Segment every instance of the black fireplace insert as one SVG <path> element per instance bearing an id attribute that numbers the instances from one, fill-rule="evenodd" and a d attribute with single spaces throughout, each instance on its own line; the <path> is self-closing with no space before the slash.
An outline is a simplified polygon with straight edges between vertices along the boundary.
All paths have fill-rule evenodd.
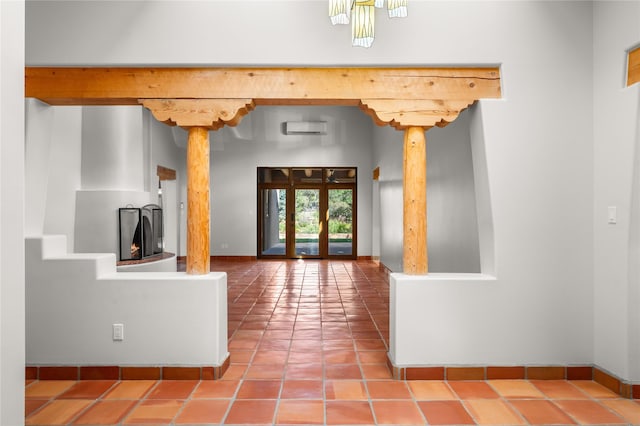
<path id="1" fill-rule="evenodd" d="M 149 204 L 139 208 L 129 205 L 123 208 L 119 208 L 119 237 L 120 261 L 132 260 L 136 260 L 163 253 L 163 221 L 162 208 L 154 204 Z"/>

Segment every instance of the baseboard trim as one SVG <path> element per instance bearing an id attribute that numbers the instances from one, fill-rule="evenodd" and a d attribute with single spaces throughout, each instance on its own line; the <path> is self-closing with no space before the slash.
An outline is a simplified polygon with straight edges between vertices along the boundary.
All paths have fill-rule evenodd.
<path id="1" fill-rule="evenodd" d="M 470 380 L 494 380 L 505 379 L 538 380 L 592 380 L 604 386 L 624 398 L 635 399 L 640 399 L 640 384 L 636 384 L 625 381 L 611 374 L 596 366 L 591 365 L 551 366 L 441 366 L 415 367 L 397 367 L 387 356 L 387 364 L 394 380 L 439 380 L 443 381 Z"/>
<path id="2" fill-rule="evenodd" d="M 254 261 L 258 258 L 255 256 L 210 256 L 210 261 L 218 260 L 235 261 Z M 180 262 L 185 263 L 187 258 L 185 257 L 187 256 L 177 256 L 177 262 Z"/>
<path id="3" fill-rule="evenodd" d="M 217 256 L 219 255 L 214 256 L 210 256 L 210 260 L 241 261 L 254 261 L 259 258 L 256 256 Z M 379 262 L 379 257 L 369 256 L 357 256 L 355 260 L 362 261 L 370 261 Z M 177 262 L 186 262 L 186 256 L 176 256 Z M 262 260 L 268 260 L 267 258 Z M 281 260 L 283 259 L 275 259 L 277 260 Z M 284 259 L 285 260 L 289 259 Z"/>
<path id="4" fill-rule="evenodd" d="M 233 261 L 253 261 L 257 260 L 257 256 L 221 256 L 215 255 L 217 256 L 210 256 L 210 260 L 215 261 L 213 260 Z"/>
<path id="5" fill-rule="evenodd" d="M 218 380 L 222 378 L 230 365 L 230 355 L 220 366 L 60 366 L 50 365 L 26 366 L 25 376 L 26 380 L 152 380 Z"/>
<path id="6" fill-rule="evenodd" d="M 378 261 L 378 267 L 379 271 L 386 274 L 387 276 L 388 277 L 391 272 L 392 274 L 392 272 L 382 261 Z"/>

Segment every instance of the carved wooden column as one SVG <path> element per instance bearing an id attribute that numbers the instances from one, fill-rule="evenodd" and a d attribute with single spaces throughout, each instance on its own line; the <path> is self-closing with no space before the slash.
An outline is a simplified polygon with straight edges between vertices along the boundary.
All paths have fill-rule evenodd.
<path id="1" fill-rule="evenodd" d="M 236 126 L 241 118 L 254 108 L 252 99 L 175 99 L 171 100 L 161 99 L 146 99 L 139 101 L 151 111 L 156 119 L 170 125 L 178 125 L 187 129 L 189 133 L 187 151 L 187 257 L 186 273 L 194 275 L 210 273 L 210 185 L 209 130 L 216 130 L 226 125 Z"/>
<path id="2" fill-rule="evenodd" d="M 405 274 L 416 275 L 428 273 L 427 234 L 426 166 L 426 144 L 425 129 L 421 127 L 410 127 L 405 130 L 403 162 L 403 250 L 403 270 Z"/>
<path id="3" fill-rule="evenodd" d="M 187 150 L 187 257 L 186 273 L 191 274 L 205 274 L 210 272 L 210 218 L 209 139 L 208 129 L 201 127 L 191 127 L 189 131 Z"/>

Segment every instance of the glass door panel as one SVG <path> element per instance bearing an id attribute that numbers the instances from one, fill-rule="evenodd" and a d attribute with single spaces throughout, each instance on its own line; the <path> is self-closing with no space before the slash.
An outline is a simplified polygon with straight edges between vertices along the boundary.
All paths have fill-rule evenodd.
<path id="1" fill-rule="evenodd" d="M 295 231 L 294 252 L 297 257 L 309 256 L 314 257 L 320 256 L 320 236 L 321 232 L 320 215 L 320 189 L 303 189 L 297 188 L 295 191 L 295 209 L 294 213 Z"/>
<path id="2" fill-rule="evenodd" d="M 261 200 L 262 204 L 261 213 L 261 255 L 275 255 L 282 256 L 286 255 L 286 193 L 286 189 L 270 189 L 261 189 Z"/>
<path id="3" fill-rule="evenodd" d="M 257 232 L 258 236 L 256 255 L 260 258 L 323 258 L 352 259 L 356 257 L 357 249 L 357 169 L 353 167 L 332 168 L 324 167 L 258 167 L 257 172 L 258 197 Z"/>
<path id="4" fill-rule="evenodd" d="M 353 189 L 328 189 L 328 210 L 327 214 L 328 226 L 328 252 L 329 256 L 349 256 L 353 255 Z"/>

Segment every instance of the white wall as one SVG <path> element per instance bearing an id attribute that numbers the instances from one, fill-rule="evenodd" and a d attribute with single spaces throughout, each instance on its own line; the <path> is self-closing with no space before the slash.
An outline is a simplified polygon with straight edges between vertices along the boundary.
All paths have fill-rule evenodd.
<path id="1" fill-rule="evenodd" d="M 81 107 L 52 107 L 33 99 L 27 99 L 25 103 L 26 113 L 25 156 L 26 178 L 26 189 L 25 233 L 30 236 L 46 234 L 63 234 L 68 236 L 68 250 L 74 251 L 75 208 L 76 191 L 80 189 L 81 183 L 80 167 L 81 163 Z"/>
<path id="2" fill-rule="evenodd" d="M 472 120 L 478 140 L 482 137 L 487 171 L 486 190 L 490 195 L 494 245 L 493 280 L 455 276 L 443 278 L 433 275 L 425 279 L 394 276 L 395 288 L 403 293 L 392 296 L 392 319 L 398 328 L 392 327 L 392 348 L 398 363 L 409 365 L 450 364 L 565 364 L 593 362 L 593 277 L 589 265 L 593 264 L 592 201 L 592 134 L 583 121 L 592 114 L 591 75 L 592 58 L 591 44 L 579 40 L 591 40 L 592 4 L 574 2 L 506 3 L 482 3 L 485 12 L 477 23 L 466 19 L 478 10 L 469 3 L 456 21 L 447 13 L 437 15 L 450 34 L 458 34 L 451 43 L 439 40 L 450 59 L 478 55 L 501 64 L 503 100 L 481 102 L 482 126 Z"/>
<path id="3" fill-rule="evenodd" d="M 388 268 L 393 271 L 401 271 L 403 266 L 403 229 L 402 220 L 403 210 L 403 134 L 390 127 L 381 127 L 374 130 L 373 135 L 373 167 L 380 167 L 380 173 L 377 186 L 379 193 L 379 237 L 380 261 Z"/>
<path id="4" fill-rule="evenodd" d="M 433 128 L 426 133 L 427 143 L 427 215 L 429 272 L 480 272 L 480 262 L 473 164 L 471 152 L 469 111 L 464 111 L 456 121 L 444 128 Z M 381 230 L 380 234 L 381 262 L 393 271 L 402 271 L 402 251 L 403 216 L 402 207 L 403 143 L 404 133 L 386 127 L 374 129 L 374 152 L 373 165 L 380 168 L 379 191 L 381 214 Z"/>
<path id="5" fill-rule="evenodd" d="M 470 110 L 470 118 L 469 127 L 473 169 L 473 180 L 475 188 L 476 216 L 477 223 L 480 264 L 480 271 L 484 274 L 495 276 L 495 241 L 494 218 L 492 208 L 492 203 L 488 172 L 486 141 L 483 123 L 482 104 L 501 101 L 497 100 L 479 100 Z"/>
<path id="6" fill-rule="evenodd" d="M 636 236 L 630 239 L 625 221 L 631 217 L 633 180 L 634 139 L 637 95 L 622 86 L 624 50 L 639 41 L 637 2 L 555 2 L 413 1 L 406 21 L 379 19 L 375 44 L 370 50 L 350 47 L 348 27 L 334 27 L 328 22 L 325 0 L 258 2 L 233 1 L 205 2 L 78 2 L 34 1 L 27 4 L 26 56 L 28 65 L 285 65 L 371 65 L 375 66 L 501 64 L 503 100 L 482 103 L 482 126 L 494 233 L 494 272 L 502 315 L 500 321 L 485 320 L 489 332 L 504 337 L 498 352 L 483 357 L 487 362 L 511 359 L 523 362 L 596 362 L 627 379 L 639 379 L 624 354 L 635 354 L 633 328 L 628 326 L 638 287 L 623 274 L 638 276 L 628 259 L 635 253 Z M 440 299 L 452 306 L 458 306 L 460 324 L 483 322 L 476 309 L 460 309 L 459 300 L 476 303 L 460 280 L 458 297 Z M 607 205 L 618 205 L 621 223 L 611 228 L 604 223 Z M 248 205 L 238 211 L 243 221 L 251 222 Z M 479 358 L 470 354 L 460 361 L 472 363 Z M 219 43 L 234 34 L 233 43 Z M 221 232 L 214 227 L 213 242 Z"/>
<path id="7" fill-rule="evenodd" d="M 52 107 L 31 98 L 24 104 L 27 112 L 26 127 L 26 146 L 24 155 L 26 159 L 25 228 L 27 235 L 60 234 L 67 236 L 68 251 L 118 253 L 117 208 L 130 204 L 137 206 L 157 202 L 157 165 L 178 169 L 184 165 L 184 152 L 175 145 L 170 128 L 149 118 L 149 113 L 141 107 Z M 174 222 L 172 244 L 177 245 L 177 212 L 172 212 L 167 215 Z M 175 201 L 172 208 L 177 209 Z"/>
<path id="8" fill-rule="evenodd" d="M 96 190 L 113 190 L 140 191 L 144 190 L 143 121 L 142 107 L 126 106 L 109 107 L 99 106 L 87 106 L 82 108 L 82 189 L 87 191 Z"/>
<path id="9" fill-rule="evenodd" d="M 637 249 L 640 239 L 640 207 L 638 198 L 640 189 L 640 151 L 639 112 L 640 92 L 637 84 L 626 89 L 626 51 L 640 43 L 640 2 L 601 2 L 594 5 L 594 118 L 593 122 L 594 142 L 594 258 L 595 300 L 594 310 L 595 320 L 595 363 L 621 377 L 640 382 L 640 318 L 638 314 L 640 303 L 640 254 Z M 617 206 L 618 224 L 608 224 L 608 206 Z"/>
<path id="10" fill-rule="evenodd" d="M 76 192 L 74 245 L 75 251 L 81 253 L 115 253 L 119 257 L 118 230 L 118 208 L 127 206 L 140 207 L 156 200 L 154 196 L 145 189 L 145 177 L 148 171 L 148 152 L 145 156 L 145 129 L 143 123 L 143 108 L 132 106 L 107 107 L 101 106 L 82 107 L 81 189 Z"/>
<path id="11" fill-rule="evenodd" d="M 173 128 L 161 123 L 154 119 L 148 110 L 144 110 L 144 120 L 150 136 L 150 144 L 149 189 L 153 202 L 157 204 L 157 189 L 158 185 L 157 168 L 158 164 L 177 171 L 177 181 L 162 181 L 163 191 L 162 201 L 164 223 L 165 251 L 178 254 L 180 214 L 179 202 L 181 198 L 181 179 L 187 177 L 180 173 L 186 166 L 186 150 L 178 147 L 175 142 L 173 135 Z"/>
<path id="12" fill-rule="evenodd" d="M 287 167 L 294 166 L 309 167 L 354 166 L 358 168 L 358 185 L 357 189 L 358 219 L 357 255 L 371 256 L 371 184 L 372 180 L 371 153 L 371 134 L 373 125 L 371 119 L 355 107 L 320 107 L 300 106 L 292 107 L 257 107 L 238 126 L 210 133 L 211 229 L 210 247 L 212 255 L 232 255 L 255 256 L 257 247 L 257 167 Z M 327 121 L 329 130 L 326 135 L 283 135 L 282 124 L 287 121 Z M 186 176 L 181 175 L 183 200 L 186 206 Z M 179 145 L 184 145 L 187 136 L 183 134 Z M 186 246 L 182 244 L 183 254 Z"/>
<path id="13" fill-rule="evenodd" d="M 2 209 L 0 217 L 0 425 L 19 425 L 24 422 L 25 302 L 24 275 L 24 215 L 25 183 L 24 153 L 25 149 L 24 94 L 23 88 L 24 74 L 24 33 L 25 13 L 23 1 L 0 1 L 0 94 L 0 177 L 0 205 Z"/>
<path id="14" fill-rule="evenodd" d="M 25 231 L 26 235 L 39 235 L 43 233 L 46 210 L 49 171 L 50 167 L 50 159 L 54 109 L 34 99 L 25 101 L 26 117 L 25 142 L 25 187 L 26 191 L 25 198 Z"/>
<path id="15" fill-rule="evenodd" d="M 75 228 L 75 211 L 73 211 L 77 192 L 81 187 L 81 131 L 82 107 L 54 107 L 53 120 L 51 132 L 50 171 L 47 182 L 48 191 L 46 201 L 46 214 L 44 220 L 44 234 L 62 234 L 67 235 L 68 250 L 73 253 L 73 247 Z"/>

